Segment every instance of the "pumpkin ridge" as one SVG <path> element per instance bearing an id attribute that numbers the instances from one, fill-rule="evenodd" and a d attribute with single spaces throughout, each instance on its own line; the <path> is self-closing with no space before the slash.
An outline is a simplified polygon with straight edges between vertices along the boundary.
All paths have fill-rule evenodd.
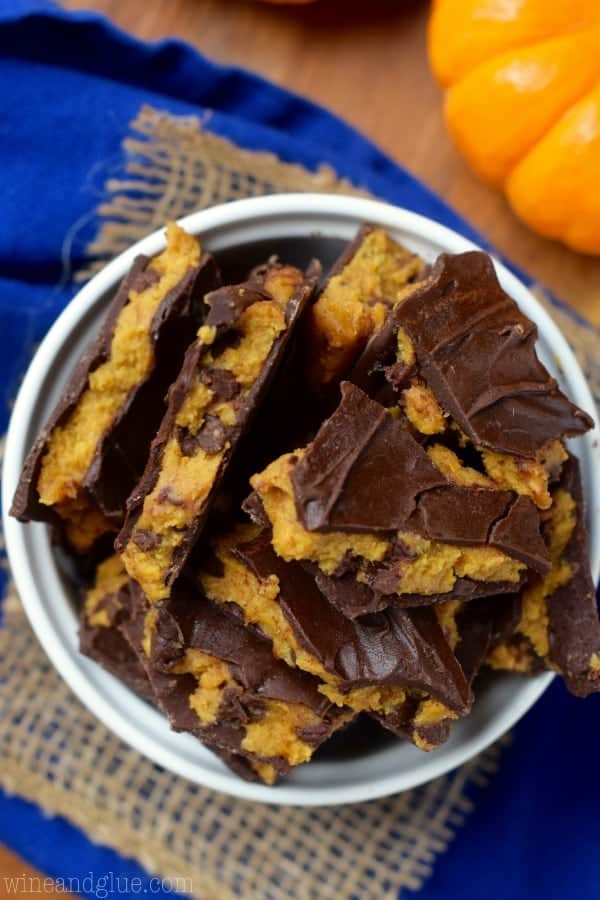
<path id="1" fill-rule="evenodd" d="M 507 181 L 506 194 L 511 207 L 519 217 L 541 234 L 552 239 L 559 239 L 579 252 L 600 254 L 600 233 L 596 225 L 600 211 L 600 204 L 593 189 L 600 175 L 600 78 L 594 87 L 565 113 L 514 169 Z M 593 134 L 582 134 L 582 122 L 590 131 L 590 121 L 594 128 Z"/>
<path id="2" fill-rule="evenodd" d="M 600 10 L 589 9 L 589 1 L 583 0 L 552 0 L 555 12 L 550 14 L 546 0 L 539 10 L 529 10 L 530 22 L 521 31 L 510 28 L 523 15 L 523 11 L 502 17 L 485 14 L 488 3 L 475 0 L 435 0 L 429 22 L 427 36 L 430 60 L 434 74 L 440 85 L 446 89 L 471 74 L 477 67 L 505 53 L 513 52 L 562 36 L 583 32 L 600 25 Z"/>
<path id="3" fill-rule="evenodd" d="M 556 239 L 581 252 L 600 255 L 600 96 L 600 0 L 434 0 L 428 28 L 428 45 L 431 64 L 438 81 L 447 88 L 444 108 L 447 129 L 464 160 L 490 186 L 503 190 L 515 214 L 539 234 Z"/>
<path id="4" fill-rule="evenodd" d="M 447 128 L 455 144 L 471 166 L 484 181 L 502 190 L 514 170 L 548 132 L 595 87 L 600 76 L 600 26 L 586 30 L 545 40 L 519 50 L 511 50 L 481 64 L 449 89 L 444 104 L 444 111 Z M 565 79 L 563 72 L 577 63 L 580 46 L 584 54 L 579 77 L 571 79 L 567 90 L 560 89 Z M 542 78 L 541 86 L 531 91 L 521 91 L 518 84 L 523 72 L 525 78 Z M 528 106 L 540 100 L 540 116 L 527 114 Z M 503 115 L 507 117 L 514 111 L 509 128 L 502 128 Z"/>

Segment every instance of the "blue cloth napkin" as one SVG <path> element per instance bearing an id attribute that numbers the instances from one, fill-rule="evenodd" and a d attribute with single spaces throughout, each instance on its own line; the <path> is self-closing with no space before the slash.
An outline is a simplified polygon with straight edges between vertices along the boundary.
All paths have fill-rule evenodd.
<path id="1" fill-rule="evenodd" d="M 247 72 L 214 65 L 183 44 L 169 40 L 150 46 L 131 39 L 94 14 L 63 12 L 47 0 L 5 0 L 0 3 L 0 253 L 0 434 L 5 429 L 12 397 L 36 343 L 75 291 L 69 274 L 84 261 L 84 248 L 98 227 L 94 212 L 102 193 L 107 170 L 97 168 L 98 161 L 114 159 L 127 126 L 144 102 L 180 114 L 212 112 L 208 128 L 247 148 L 270 150 L 286 161 L 298 162 L 312 170 L 325 161 L 340 175 L 390 201 L 435 218 L 483 245 L 487 242 L 441 200 L 350 127 L 326 111 Z M 434 873 L 421 892 L 422 898 L 539 898 L 596 900 L 600 882 L 599 831 L 600 772 L 596 740 L 600 740 L 600 696 L 582 702 L 571 698 L 557 682 L 517 727 L 515 738 L 489 788 L 478 794 L 477 807 L 459 831 L 449 851 L 438 859 Z M 85 876 L 91 871 L 141 878 L 139 894 L 149 889 L 149 878 L 137 865 L 93 844 L 80 832 L 61 819 L 46 820 L 32 804 L 0 794 L 0 839 L 48 874 L 62 878 L 77 877 L 86 895 Z"/>

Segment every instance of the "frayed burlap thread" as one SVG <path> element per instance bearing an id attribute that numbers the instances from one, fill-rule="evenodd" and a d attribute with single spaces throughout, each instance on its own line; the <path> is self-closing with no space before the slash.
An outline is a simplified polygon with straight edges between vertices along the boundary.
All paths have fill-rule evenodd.
<path id="1" fill-rule="evenodd" d="M 233 900 L 236 896 L 261 900 L 390 900 L 405 891 L 418 891 L 472 807 L 471 796 L 494 774 L 507 737 L 458 770 L 420 788 L 386 800 L 334 809 L 281 809 L 231 799 L 163 771 L 116 738 L 83 707 L 52 668 L 30 628 L 12 584 L 3 602 L 3 625 L 0 636 L 0 782 L 6 790 L 39 803 L 48 814 L 64 816 L 95 840 L 134 858 L 150 872 L 164 878 L 187 879 L 187 889 L 201 900 Z M 326 166 L 315 173 L 280 161 L 271 154 L 248 152 L 209 132 L 196 117 L 175 117 L 144 106 L 124 140 L 122 165 L 106 184 L 106 198 L 98 210 L 100 230 L 89 248 L 90 265 L 78 277 L 86 277 L 106 260 L 168 220 L 219 202 L 277 191 L 319 191 L 360 194 L 365 192 L 337 178 Z M 598 386 L 599 372 L 586 331 L 561 313 L 561 324 L 576 348 L 589 376 Z"/>
<path id="2" fill-rule="evenodd" d="M 131 132 L 123 142 L 125 158 L 122 175 L 108 179 L 106 189 L 109 199 L 98 207 L 101 224 L 98 234 L 87 249 L 92 262 L 77 274 L 78 279 L 87 278 L 106 261 L 167 222 L 198 210 L 228 201 L 280 192 L 297 192 L 338 193 L 367 196 L 367 192 L 338 177 L 330 166 L 323 164 L 314 173 L 299 165 L 282 162 L 272 153 L 247 151 L 205 129 L 209 116 L 202 120 L 194 116 L 173 116 L 144 105 L 130 127 Z"/>

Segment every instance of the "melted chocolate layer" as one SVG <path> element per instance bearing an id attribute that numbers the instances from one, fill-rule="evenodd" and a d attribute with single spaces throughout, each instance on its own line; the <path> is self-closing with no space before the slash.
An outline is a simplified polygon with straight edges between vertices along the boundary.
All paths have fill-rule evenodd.
<path id="1" fill-rule="evenodd" d="M 384 577 L 378 579 L 378 574 L 385 576 L 385 572 L 377 573 L 369 583 L 359 582 L 352 572 L 337 576 L 327 576 L 318 567 L 311 564 L 302 564 L 311 572 L 321 592 L 334 607 L 347 617 L 353 619 L 393 607 L 404 609 L 433 605 L 455 599 L 465 602 L 483 597 L 514 593 L 516 584 L 507 582 L 479 582 L 466 578 L 458 578 L 451 592 L 444 594 L 400 594 L 380 592 L 377 588 L 380 583 L 385 587 Z M 390 577 L 390 581 L 397 582 L 397 577 Z"/>
<path id="2" fill-rule="evenodd" d="M 83 484 L 93 503 L 117 527 L 123 523 L 126 499 L 143 471 L 147 459 L 150 443 L 158 428 L 165 408 L 163 401 L 168 388 L 179 370 L 186 348 L 195 337 L 199 322 L 203 297 L 219 283 L 220 278 L 214 258 L 204 254 L 197 268 L 190 269 L 181 282 L 164 297 L 152 320 L 150 336 L 154 348 L 155 364 L 148 376 L 131 392 L 97 447 Z M 131 270 L 118 289 L 99 334 L 80 359 L 64 391 L 60 401 L 27 457 L 10 512 L 22 521 L 47 521 L 60 526 L 61 520 L 53 508 L 40 503 L 37 488 L 42 462 L 52 430 L 67 421 L 87 387 L 89 374 L 110 358 L 111 341 L 118 318 L 132 290 L 140 292 L 158 281 L 158 275 L 149 267 L 150 259 L 140 256 L 134 262 Z"/>
<path id="3" fill-rule="evenodd" d="M 567 491 L 575 499 L 577 513 L 575 528 L 565 551 L 564 560 L 573 568 L 573 575 L 570 581 L 556 590 L 547 600 L 548 624 L 550 648 L 549 659 L 558 667 L 570 691 L 579 696 L 586 696 L 600 689 L 600 625 L 595 586 L 592 578 L 589 555 L 589 537 L 586 525 L 585 505 L 578 460 L 571 456 L 564 467 L 559 487 Z"/>
<path id="4" fill-rule="evenodd" d="M 474 251 L 456 255 L 441 254 L 426 284 L 407 298 L 393 313 L 395 324 L 408 334 L 415 348 L 418 370 L 442 405 L 474 443 L 502 453 L 533 459 L 540 449 L 555 439 L 584 433 L 594 426 L 591 418 L 567 399 L 536 355 L 537 328 L 534 323 L 521 313 L 515 302 L 501 288 L 491 259 L 486 253 Z"/>
<path id="5" fill-rule="evenodd" d="M 342 384 L 342 399 L 336 411 L 321 427 L 315 438 L 293 469 L 292 479 L 298 516 L 308 531 L 394 532 L 401 530 L 416 532 L 431 540 L 461 546 L 491 546 L 505 551 L 540 572 L 547 572 L 550 564 L 540 529 L 539 515 L 530 499 L 517 497 L 510 492 L 478 487 L 466 487 L 452 483 L 433 465 L 426 452 L 407 429 L 382 406 L 353 385 L 346 382 Z"/>
<path id="6" fill-rule="evenodd" d="M 215 327 L 219 330 L 227 330 L 235 326 L 241 315 L 247 308 L 257 302 L 271 299 L 270 295 L 260 288 L 258 284 L 251 282 L 247 282 L 237 285 L 229 285 L 218 288 L 207 295 L 205 299 L 209 309 L 205 322 L 208 327 Z"/>
<path id="7" fill-rule="evenodd" d="M 139 659 L 119 628 L 129 615 L 129 591 L 126 585 L 115 594 L 108 594 L 100 601 L 95 611 L 103 610 L 108 614 L 109 625 L 90 625 L 84 607 L 82 610 L 79 629 L 80 651 L 98 663 L 142 698 L 155 705 L 156 699 L 145 670 Z"/>
<path id="8" fill-rule="evenodd" d="M 492 648 L 501 643 L 508 653 L 507 667 L 534 674 L 547 669 L 558 671 L 562 676 L 569 691 L 578 696 L 585 696 L 600 690 L 600 625 L 595 588 L 590 568 L 589 551 L 589 537 L 585 523 L 585 508 L 578 460 L 571 455 L 563 468 L 560 480 L 552 492 L 565 491 L 575 500 L 575 526 L 558 565 L 571 567 L 571 575 L 547 597 L 541 599 L 537 627 L 546 631 L 549 649 L 543 658 L 538 655 L 526 627 L 521 631 L 521 620 L 525 607 L 522 593 L 513 598 L 512 612 L 497 598 L 495 610 L 494 635 L 491 644 Z M 537 587 L 538 577 L 534 575 L 529 584 L 522 591 Z M 493 661 L 494 668 L 505 667 L 501 656 Z"/>
<path id="9" fill-rule="evenodd" d="M 292 478 L 298 514 L 307 530 L 394 531 L 403 527 L 415 509 L 419 494 L 447 483 L 444 475 L 435 468 L 425 452 L 409 433 L 379 404 L 371 400 L 361 391 L 345 381 L 341 387 L 342 399 L 334 414 L 322 425 L 316 437 L 294 468 Z"/>
<path id="10" fill-rule="evenodd" d="M 470 707 L 471 697 L 462 672 L 447 643 L 431 609 L 390 610 L 353 621 L 340 614 L 319 590 L 311 574 L 301 564 L 285 562 L 277 557 L 272 548 L 267 532 L 234 550 L 235 555 L 261 580 L 275 574 L 279 582 L 278 602 L 298 641 L 329 672 L 337 676 L 347 690 L 376 684 L 401 686 L 422 690 L 438 698 L 460 714 L 465 714 Z"/>
<path id="11" fill-rule="evenodd" d="M 456 623 L 459 639 L 455 651 L 466 677 L 471 685 L 481 669 L 491 647 L 513 634 L 520 617 L 521 608 L 520 595 L 514 594 L 506 596 L 483 598 L 462 606 L 456 617 Z"/>

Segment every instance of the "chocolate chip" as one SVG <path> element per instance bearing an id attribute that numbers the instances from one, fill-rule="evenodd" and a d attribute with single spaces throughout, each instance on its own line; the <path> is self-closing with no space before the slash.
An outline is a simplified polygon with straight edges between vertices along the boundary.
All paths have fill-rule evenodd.
<path id="1" fill-rule="evenodd" d="M 202 425 L 195 435 L 186 429 L 179 429 L 177 435 L 182 454 L 187 457 L 193 456 L 201 449 L 210 454 L 220 452 L 226 445 L 230 429 L 226 427 L 219 417 L 212 415 L 207 415 Z"/>
<path id="2" fill-rule="evenodd" d="M 206 318 L 206 325 L 221 328 L 228 328 L 234 325 L 245 310 L 255 303 L 272 299 L 270 294 L 253 282 L 246 282 L 242 284 L 222 287 L 206 295 L 205 301 L 209 308 Z"/>
<path id="3" fill-rule="evenodd" d="M 144 551 L 148 551 L 154 549 L 159 546 L 162 540 L 160 536 L 149 530 L 141 529 L 137 529 L 132 534 L 131 539 L 135 545 Z"/>
<path id="4" fill-rule="evenodd" d="M 200 377 L 200 381 L 212 390 L 216 400 L 223 402 L 228 402 L 234 399 L 240 392 L 241 386 L 233 374 L 229 370 L 217 368 L 209 368 L 201 370 Z"/>

